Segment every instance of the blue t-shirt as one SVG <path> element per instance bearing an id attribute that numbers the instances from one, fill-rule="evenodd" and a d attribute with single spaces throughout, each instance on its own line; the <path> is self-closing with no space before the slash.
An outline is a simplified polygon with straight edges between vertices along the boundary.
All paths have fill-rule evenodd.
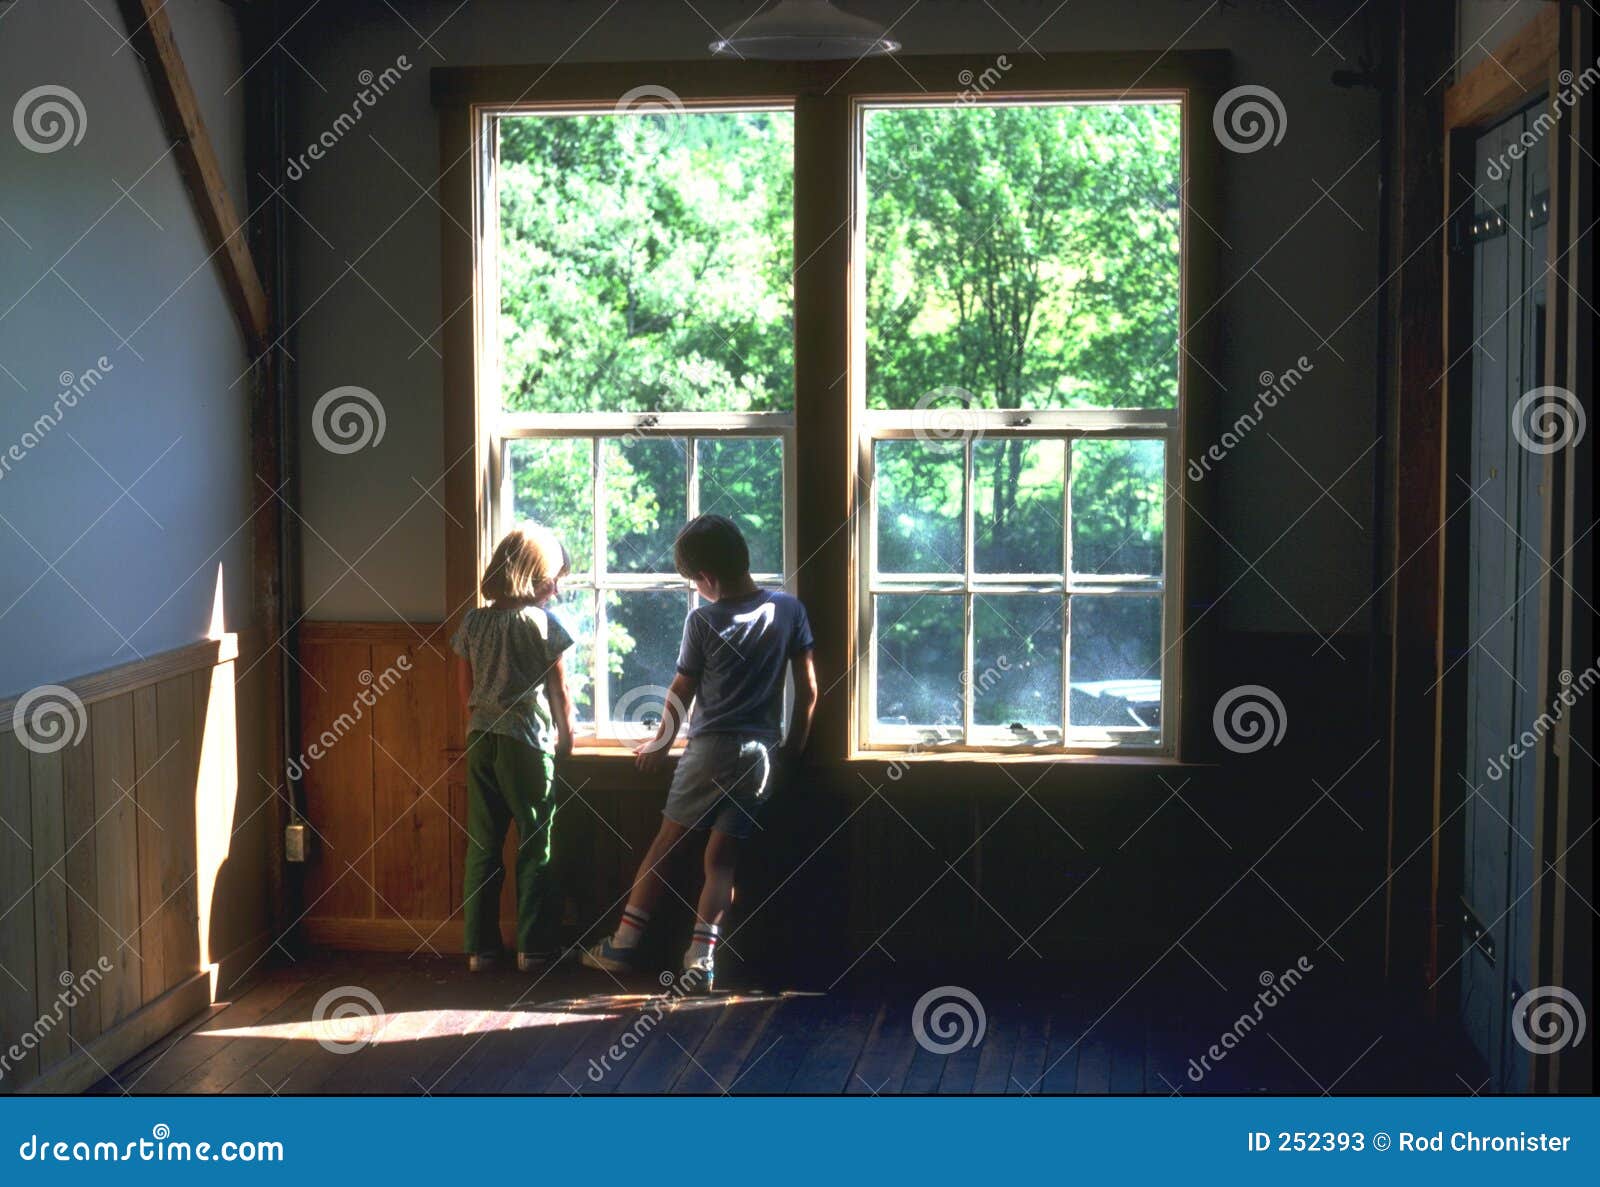
<path id="1" fill-rule="evenodd" d="M 687 733 L 690 738 L 703 734 L 739 734 L 775 743 L 781 736 L 782 701 L 787 661 L 813 647 L 815 642 L 803 603 L 785 592 L 761 589 L 745 595 L 698 606 L 686 619 L 677 672 L 699 680 Z"/>

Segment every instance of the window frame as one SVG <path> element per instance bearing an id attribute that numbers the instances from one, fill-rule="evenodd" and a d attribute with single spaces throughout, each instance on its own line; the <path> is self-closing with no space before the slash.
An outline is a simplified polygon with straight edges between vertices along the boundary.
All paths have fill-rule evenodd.
<path id="1" fill-rule="evenodd" d="M 697 443 L 707 439 L 778 440 L 782 446 L 782 571 L 752 572 L 757 581 L 787 587 L 794 569 L 795 419 L 793 412 L 627 411 L 591 413 L 509 412 L 503 407 L 502 343 L 495 329 L 502 298 L 499 283 L 499 123 L 503 118 L 605 115 L 606 105 L 558 103 L 482 108 L 476 114 L 479 135 L 490 149 L 482 179 L 482 207 L 487 223 L 477 300 L 492 314 L 479 347 L 477 401 L 487 457 L 489 490 L 487 535 L 495 541 L 509 528 L 508 512 L 513 496 L 507 457 L 513 442 L 532 440 L 590 441 L 593 445 L 591 489 L 594 518 L 591 564 L 584 580 L 563 583 L 568 589 L 585 591 L 593 600 L 594 649 L 590 661 L 593 721 L 577 723 L 576 747 L 601 753 L 630 752 L 638 740 L 635 731 L 618 731 L 603 710 L 609 708 L 605 593 L 685 592 L 691 609 L 701 600 L 691 584 L 675 572 L 611 573 L 606 562 L 607 544 L 603 478 L 604 442 L 652 439 L 681 440 L 686 443 L 686 516 L 698 515 Z M 793 111 L 790 103 L 771 101 L 685 102 L 684 112 Z"/>
<path id="2" fill-rule="evenodd" d="M 860 112 L 867 105 L 971 101 L 957 83 L 992 66 L 994 54 L 908 56 L 847 62 L 666 61 L 437 68 L 432 71 L 433 102 L 440 111 L 440 182 L 445 400 L 446 591 L 451 625 L 474 603 L 479 559 L 488 554 L 495 496 L 482 409 L 480 347 L 497 322 L 497 304 L 486 309 L 477 285 L 495 232 L 483 209 L 482 178 L 493 169 L 493 141 L 483 135 L 483 114 L 610 109 L 641 82 L 673 91 L 686 106 L 791 106 L 795 120 L 795 375 L 793 421 L 785 452 L 794 476 L 786 493 L 794 520 L 785 541 L 789 586 L 805 601 L 817 632 L 817 662 L 823 688 L 808 756 L 818 768 L 849 767 L 871 787 L 935 762 L 957 786 L 991 786 L 987 763 L 1081 762 L 1110 771 L 1127 764 L 1173 765 L 1205 747 L 1203 714 L 1186 712 L 1215 627 L 1207 594 L 1216 587 L 1210 551 L 1198 548 L 1195 522 L 1209 523 L 1214 484 L 1189 482 L 1181 463 L 1210 439 L 1215 386 L 1196 383 L 1215 373 L 1217 320 L 1196 329 L 1194 311 L 1209 315 L 1217 298 L 1218 235 L 1194 232 L 1221 225 L 1218 149 L 1204 116 L 1231 81 L 1226 51 L 1014 54 L 1004 81 L 988 98 L 1024 102 L 1178 99 L 1183 103 L 1179 361 L 1180 400 L 1167 436 L 1168 513 L 1164 527 L 1163 649 L 1171 652 L 1172 675 L 1163 679 L 1162 742 L 1157 748 L 943 750 L 912 746 L 897 751 L 865 745 L 855 669 L 861 653 L 862 545 L 857 519 L 871 509 L 861 451 L 871 413 L 865 406 L 864 287 Z M 1053 417 L 1078 413 L 1029 411 L 1031 436 Z M 452 706 L 451 736 L 459 747 L 466 722 L 459 706 Z"/>
<path id="3" fill-rule="evenodd" d="M 856 167 L 852 178 L 856 267 L 855 272 L 859 435 L 854 450 L 866 505 L 856 524 L 858 564 L 854 568 L 853 755 L 894 755 L 910 751 L 954 757 L 964 754 L 1132 755 L 1173 756 L 1178 729 L 1179 631 L 1171 576 L 1181 570 L 1182 516 L 1173 515 L 1172 475 L 1181 474 L 1181 438 L 1186 406 L 1186 366 L 1176 361 L 1176 397 L 1171 408 L 1002 409 L 970 408 L 963 411 L 963 507 L 964 571 L 959 577 L 963 607 L 963 653 L 960 672 L 963 715 L 960 740 L 934 742 L 924 735 L 925 726 L 885 727 L 877 720 L 877 598 L 883 594 L 922 592 L 912 582 L 884 582 L 877 566 L 878 488 L 875 480 L 875 445 L 880 440 L 917 439 L 920 410 L 871 408 L 865 381 L 867 223 L 866 118 L 873 111 L 942 107 L 990 107 L 1127 101 L 1177 104 L 1180 130 L 1179 192 L 1187 185 L 1192 111 L 1187 93 L 1164 88 L 1130 89 L 1120 94 L 1060 94 L 997 88 L 979 98 L 855 96 L 851 104 L 851 136 Z M 1062 596 L 1061 731 L 1055 741 L 978 741 L 973 720 L 975 586 L 997 593 L 1008 584 L 1018 591 Z M 1075 583 L 1071 566 L 1071 446 L 1081 439 L 1155 439 L 1164 442 L 1162 570 L 1158 581 Z M 1047 582 L 1006 580 L 1015 575 L 987 574 L 975 582 L 972 446 L 977 438 L 1064 441 L 1062 573 Z M 1071 603 L 1074 596 L 1160 596 L 1160 729 L 1070 728 Z M 1188 293 L 1185 247 L 1190 228 L 1184 204 L 1180 202 L 1179 269 L 1180 342 Z M 946 589 L 928 596 L 958 596 Z"/>

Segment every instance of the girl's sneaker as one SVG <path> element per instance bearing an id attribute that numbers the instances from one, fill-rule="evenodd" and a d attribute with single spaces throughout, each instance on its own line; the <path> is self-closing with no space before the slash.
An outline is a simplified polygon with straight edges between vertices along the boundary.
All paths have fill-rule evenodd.
<path id="1" fill-rule="evenodd" d="M 547 967 L 551 962 L 551 954 L 543 952 L 518 952 L 517 957 L 517 967 L 520 972 L 527 973 L 541 970 Z"/>
<path id="2" fill-rule="evenodd" d="M 619 948 L 613 945 L 609 936 L 597 944 L 583 951 L 580 959 L 583 965 L 590 968 L 616 973 L 632 972 L 637 970 L 637 947 Z"/>
<path id="3" fill-rule="evenodd" d="M 499 962 L 498 954 L 490 951 L 485 953 L 475 953 L 469 955 L 469 971 L 475 973 L 491 972 L 497 969 Z"/>

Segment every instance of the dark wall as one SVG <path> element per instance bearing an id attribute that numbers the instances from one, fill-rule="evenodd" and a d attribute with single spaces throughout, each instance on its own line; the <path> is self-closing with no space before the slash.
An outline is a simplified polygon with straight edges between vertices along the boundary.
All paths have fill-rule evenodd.
<path id="1" fill-rule="evenodd" d="M 1008 955 L 1033 932 L 1017 959 L 1061 958 L 1108 948 L 1160 957 L 1177 943 L 1245 955 L 1333 948 L 1374 961 L 1382 936 L 1385 772 L 1366 644 L 1373 585 L 1373 470 L 1382 452 L 1377 441 L 1380 115 L 1375 91 L 1333 85 L 1333 71 L 1358 68 L 1378 43 L 1373 6 L 1344 2 L 1230 4 L 923 0 L 894 27 L 905 53 L 1229 49 L 1236 81 L 1271 88 L 1287 113 L 1282 141 L 1256 153 L 1223 153 L 1224 219 L 1193 231 L 1218 243 L 1220 283 L 1195 312 L 1220 341 L 1218 366 L 1196 398 L 1215 402 L 1217 432 L 1253 405 L 1263 379 L 1308 359 L 1307 379 L 1205 477 L 1215 494 L 1207 520 L 1190 524 L 1215 560 L 1218 596 L 1200 618 L 1216 649 L 1204 699 L 1186 710 L 1209 720 L 1216 696 L 1238 685 L 1265 685 L 1283 702 L 1286 729 L 1278 745 L 1192 769 L 1109 766 L 995 767 L 985 787 L 950 792 L 924 771 L 876 791 L 849 774 L 794 790 L 779 801 L 747 868 L 743 909 L 759 910 L 750 943 L 773 953 L 952 950 Z M 290 186 L 294 325 L 289 341 L 301 409 L 304 606 L 314 620 L 443 619 L 445 512 L 427 495 L 446 468 L 440 442 L 444 399 L 440 351 L 440 251 L 468 251 L 465 232 L 443 221 L 429 182 L 438 171 L 438 124 L 428 96 L 428 67 L 528 61 L 633 61 L 703 57 L 712 29 L 748 13 L 746 4 L 575 3 L 481 0 L 472 4 L 398 2 L 321 5 L 291 31 L 292 145 L 310 144 L 348 108 L 365 72 L 406 64 L 398 82 Z M 377 447 L 339 456 L 316 447 L 307 420 L 318 396 L 346 383 L 373 390 L 386 408 L 386 436 Z M 584 909 L 609 910 L 611 880 L 596 876 L 595 848 L 617 844 L 576 811 L 567 877 L 585 882 Z M 650 799 L 620 831 L 640 853 L 657 811 Z M 851 7 L 888 24 L 906 5 L 857 0 Z"/>

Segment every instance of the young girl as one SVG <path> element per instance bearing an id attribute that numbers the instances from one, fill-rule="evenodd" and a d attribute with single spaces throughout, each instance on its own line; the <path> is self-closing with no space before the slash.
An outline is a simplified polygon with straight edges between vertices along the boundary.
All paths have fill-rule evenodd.
<path id="1" fill-rule="evenodd" d="M 570 755 L 573 736 L 573 710 L 562 656 L 573 640 L 557 617 L 543 607 L 559 592 L 559 580 L 568 570 L 567 553 L 550 529 L 526 523 L 505 535 L 486 567 L 479 587 L 488 607 L 468 610 L 450 645 L 466 662 L 458 667 L 459 689 L 469 714 L 467 739 L 468 837 L 464 885 L 465 948 L 472 972 L 491 970 L 500 954 L 499 899 L 505 873 L 500 855 L 508 827 L 514 820 L 518 835 L 516 874 L 518 969 L 526 972 L 546 961 L 539 944 L 548 894 L 547 879 L 555 801 L 553 791 L 554 759 Z"/>

